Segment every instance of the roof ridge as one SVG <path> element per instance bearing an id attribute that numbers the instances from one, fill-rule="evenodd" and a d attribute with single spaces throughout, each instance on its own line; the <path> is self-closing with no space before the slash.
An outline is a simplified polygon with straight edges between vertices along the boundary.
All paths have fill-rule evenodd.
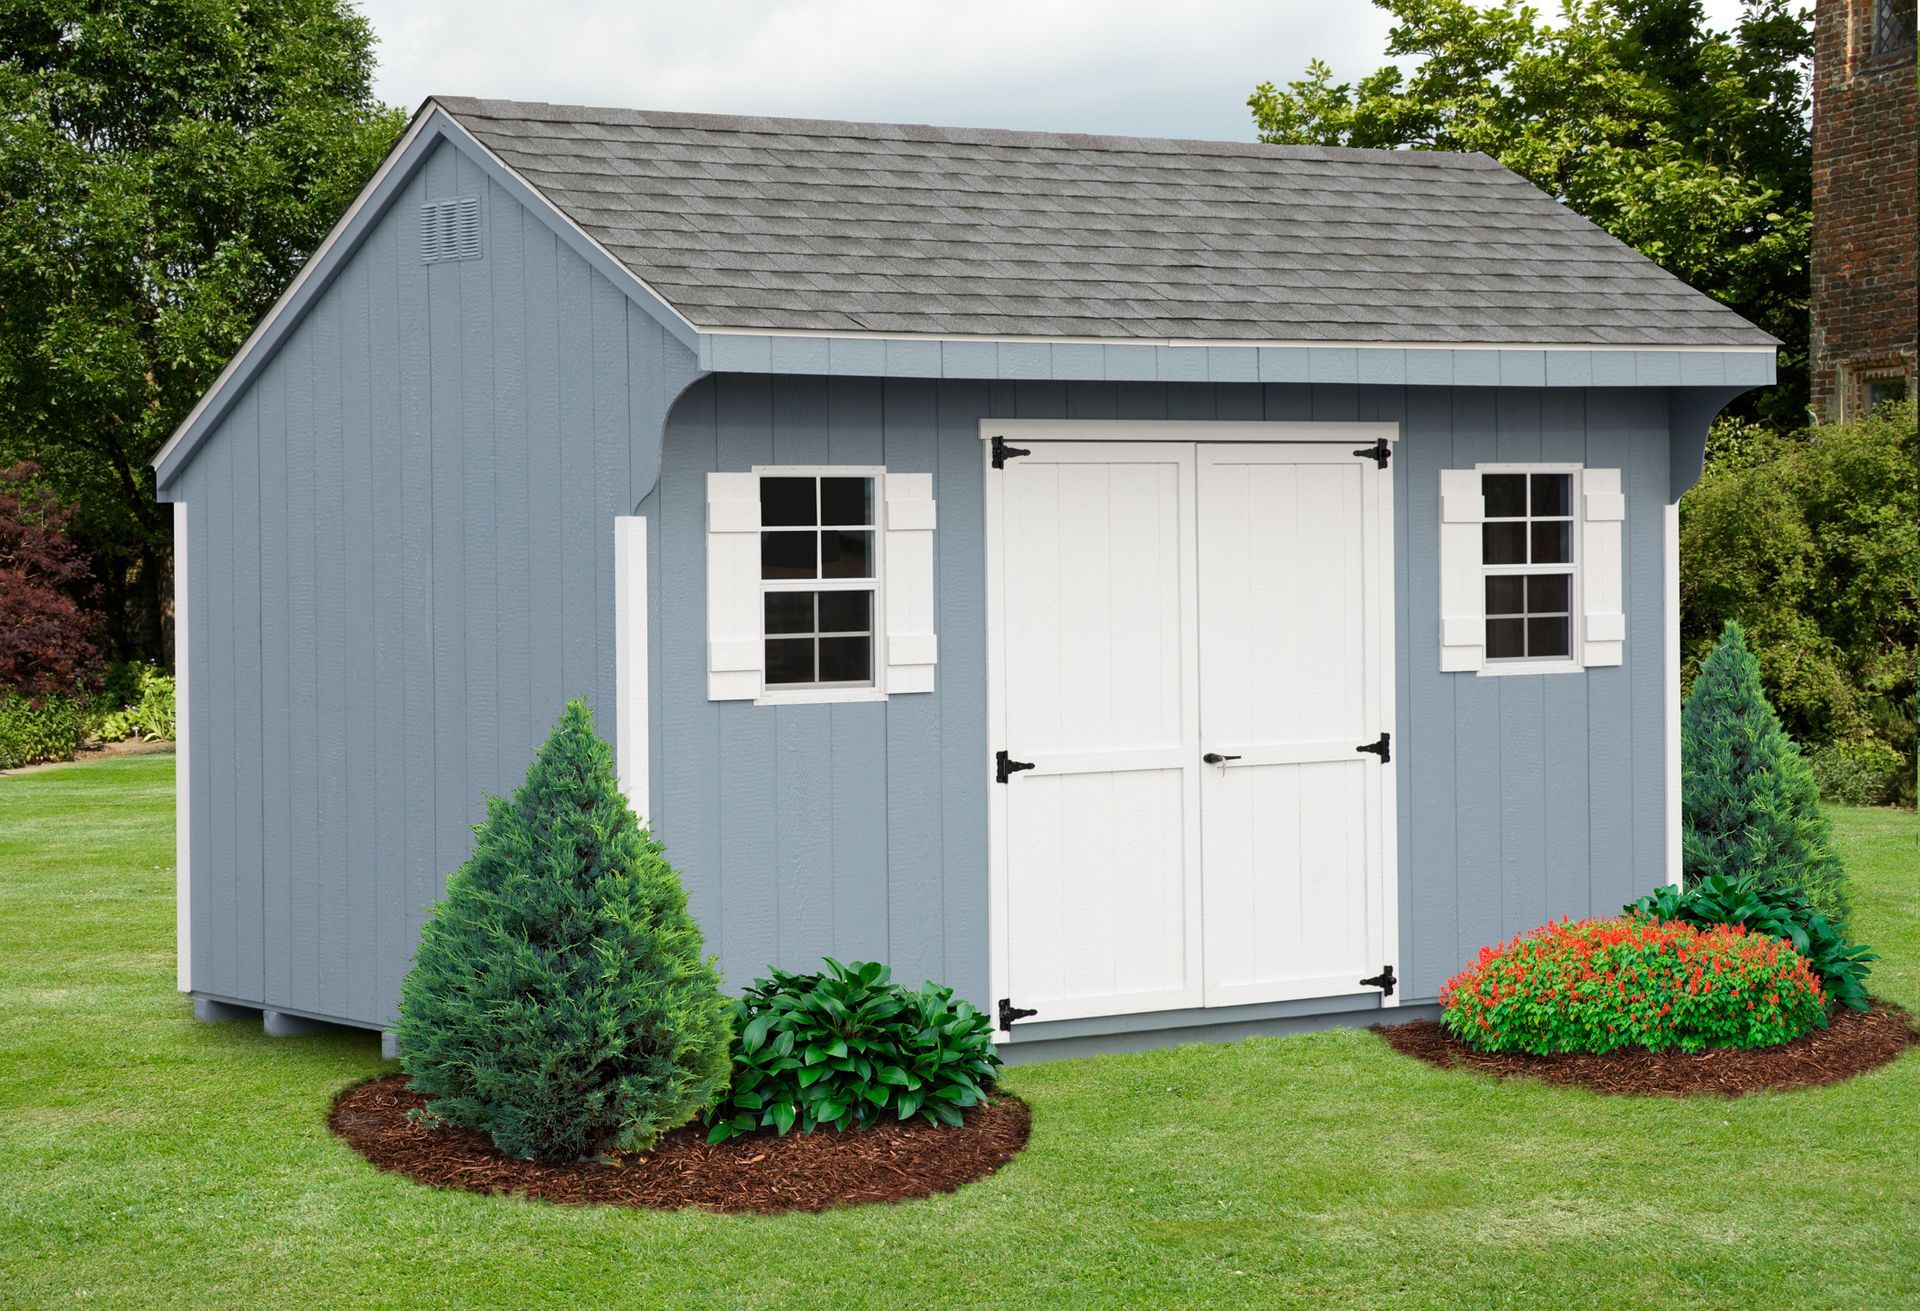
<path id="1" fill-rule="evenodd" d="M 1039 149 L 1052 148 L 1119 152 L 1306 159 L 1391 161 L 1417 167 L 1502 168 L 1485 153 L 1311 145 L 1021 130 L 997 128 L 776 116 L 737 115 L 593 106 L 455 96 L 429 95 L 426 104 L 437 105 L 456 118 L 512 118 L 535 121 L 663 128 L 693 128 L 710 131 L 989 145 Z"/>

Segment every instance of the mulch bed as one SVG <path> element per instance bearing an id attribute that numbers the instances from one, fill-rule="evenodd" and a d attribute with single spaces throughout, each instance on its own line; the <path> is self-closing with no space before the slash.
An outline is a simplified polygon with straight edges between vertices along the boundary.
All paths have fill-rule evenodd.
<path id="1" fill-rule="evenodd" d="M 697 1125 L 667 1134 L 652 1151 L 615 1160 L 552 1165 L 501 1156 L 484 1134 L 422 1124 L 407 1113 L 426 1106 L 426 1099 L 408 1090 L 406 1075 L 396 1073 L 348 1088 L 335 1100 L 328 1126 L 376 1165 L 433 1186 L 497 1194 L 515 1194 L 558 1203 L 757 1212 L 816 1211 L 843 1205 L 895 1201 L 946 1192 L 995 1172 L 1026 1146 L 1031 1116 L 1026 1104 L 1004 1094 L 966 1112 L 963 1128 L 895 1123 L 860 1131 L 756 1135 L 709 1146 Z"/>
<path id="2" fill-rule="evenodd" d="M 1762 1090 L 1786 1090 L 1835 1083 L 1891 1062 L 1920 1038 L 1904 1009 L 1877 1001 L 1868 1013 L 1839 1008 L 1826 1026 L 1786 1044 L 1754 1049 L 1717 1048 L 1694 1054 L 1626 1049 L 1604 1054 L 1499 1054 L 1477 1052 L 1448 1033 L 1436 1020 L 1373 1028 L 1394 1049 L 1442 1068 L 1467 1068 L 1503 1077 L 1531 1077 L 1559 1084 L 1577 1084 L 1605 1094 L 1630 1095 L 1736 1097 Z"/>

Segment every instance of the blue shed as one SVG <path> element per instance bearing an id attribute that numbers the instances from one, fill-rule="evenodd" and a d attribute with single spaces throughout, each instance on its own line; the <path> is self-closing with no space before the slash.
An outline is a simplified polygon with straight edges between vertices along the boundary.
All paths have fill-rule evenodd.
<path id="1" fill-rule="evenodd" d="M 154 463 L 176 525 L 182 716 L 179 763 L 179 982 L 204 1018 L 260 1011 L 274 1033 L 322 1020 L 387 1030 L 423 917 L 467 852 L 484 795 L 513 789 L 567 697 L 585 696 L 613 741 L 624 788 L 667 847 L 729 984 L 833 954 L 944 981 L 998 1017 L 1009 1059 L 1430 1014 L 1443 982 L 1481 946 L 1556 916 L 1604 913 L 1678 873 L 1677 499 L 1699 474 L 1707 422 L 1734 395 L 1773 380 L 1775 341 L 1485 157 L 691 115 L 436 97 Z"/>

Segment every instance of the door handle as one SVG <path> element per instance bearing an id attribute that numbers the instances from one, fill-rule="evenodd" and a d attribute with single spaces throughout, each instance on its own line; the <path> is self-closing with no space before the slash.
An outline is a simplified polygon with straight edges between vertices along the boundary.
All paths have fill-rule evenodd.
<path id="1" fill-rule="evenodd" d="M 1225 755 L 1213 752 L 1209 752 L 1203 755 L 1203 763 L 1218 765 L 1243 758 L 1239 755 Z"/>

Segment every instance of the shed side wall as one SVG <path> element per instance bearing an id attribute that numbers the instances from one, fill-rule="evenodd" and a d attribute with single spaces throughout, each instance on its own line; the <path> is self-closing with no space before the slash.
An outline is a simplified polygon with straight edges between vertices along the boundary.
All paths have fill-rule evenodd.
<path id="1" fill-rule="evenodd" d="M 423 916 L 467 853 L 483 795 L 510 792 L 568 696 L 585 696 L 610 740 L 614 733 L 613 522 L 656 482 L 659 430 L 670 401 L 696 372 L 692 355 L 453 147 L 437 150 L 180 478 L 194 548 L 192 605 L 192 939 L 196 993 L 369 1025 L 388 1025 Z M 483 258 L 426 265 L 420 261 L 419 204 L 467 195 L 481 198 Z"/>

